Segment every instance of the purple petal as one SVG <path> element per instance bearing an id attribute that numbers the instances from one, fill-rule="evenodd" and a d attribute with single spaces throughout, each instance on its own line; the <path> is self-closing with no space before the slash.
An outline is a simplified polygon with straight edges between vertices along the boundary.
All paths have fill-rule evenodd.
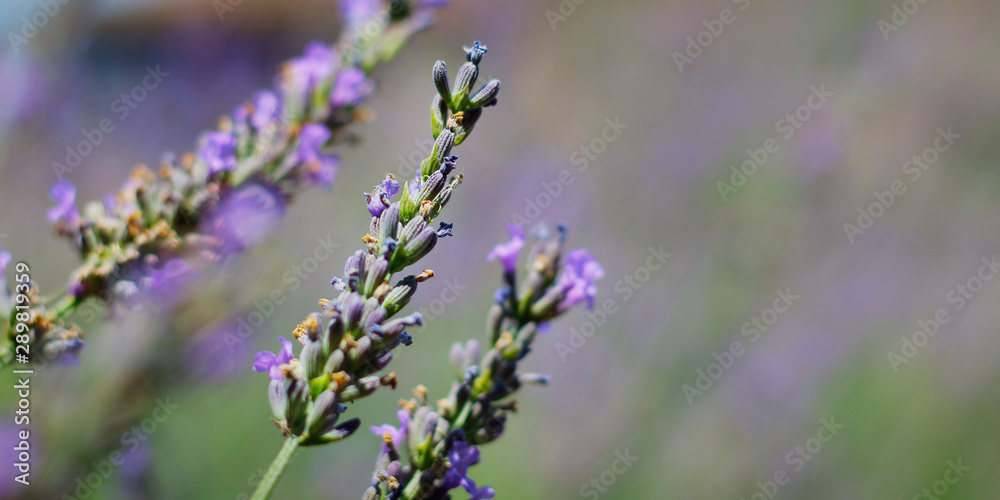
<path id="1" fill-rule="evenodd" d="M 370 87 L 362 70 L 357 68 L 349 68 L 340 72 L 337 77 L 331 93 L 331 103 L 335 106 L 345 106 L 358 104 L 368 92 Z"/>
<path id="2" fill-rule="evenodd" d="M 492 251 L 487 256 L 488 261 L 499 259 L 506 273 L 507 272 L 513 272 L 516 268 L 517 258 L 519 253 L 525 242 L 525 234 L 523 228 L 519 225 L 508 222 L 507 227 L 511 239 L 504 243 L 496 245 Z"/>
<path id="3" fill-rule="evenodd" d="M 270 91 L 261 91 L 255 96 L 253 113 L 250 118 L 251 122 L 255 129 L 261 130 L 267 127 L 278 115 L 280 104 L 276 95 Z"/>
<path id="4" fill-rule="evenodd" d="M 277 356 L 273 353 L 268 351 L 263 351 L 256 354 L 253 366 L 253 371 L 260 373 L 271 370 L 269 369 L 274 366 L 277 360 Z"/>

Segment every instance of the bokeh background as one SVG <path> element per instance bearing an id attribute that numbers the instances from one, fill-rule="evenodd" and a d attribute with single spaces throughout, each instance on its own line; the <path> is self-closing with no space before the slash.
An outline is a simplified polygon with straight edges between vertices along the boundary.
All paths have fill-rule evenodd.
<path id="1" fill-rule="evenodd" d="M 373 121 L 356 128 L 358 145 L 340 150 L 344 162 L 332 191 L 312 190 L 295 202 L 275 238 L 241 258 L 227 278 L 204 286 L 214 299 L 173 328 L 229 331 L 275 289 L 287 298 L 245 344 L 231 348 L 212 339 L 192 350 L 190 369 L 168 375 L 175 383 L 145 388 L 177 407 L 133 454 L 130 443 L 100 436 L 102 405 L 144 381 L 121 379 L 147 334 L 165 326 L 141 315 L 111 324 L 100 310 L 86 325 L 90 344 L 78 364 L 37 375 L 31 404 L 38 429 L 34 481 L 46 481 L 76 459 L 103 460 L 108 451 L 92 444 L 109 441 L 130 451 L 129 466 L 115 471 L 90 498 L 245 498 L 282 441 L 269 418 L 264 377 L 249 371 L 254 351 L 273 348 L 316 304 L 368 225 L 361 194 L 417 150 L 427 131 L 431 64 L 440 57 L 456 67 L 473 39 L 489 44 L 484 75 L 504 80 L 499 106 L 488 110 L 471 139 L 458 150 L 466 178 L 444 219 L 454 222 L 457 236 L 441 242 L 426 262 L 439 276 L 422 287 L 409 308 L 439 309 L 394 364 L 402 387 L 380 392 L 350 410 L 367 424 L 390 422 L 398 399 L 419 382 L 439 397 L 450 387 L 449 344 L 483 334 L 484 315 L 499 284 L 499 266 L 484 259 L 513 217 L 569 223 L 571 244 L 596 253 L 606 271 L 599 298 L 616 306 L 595 329 L 584 311 L 573 312 L 541 339 L 525 367 L 554 376 L 548 388 L 527 388 L 504 438 L 486 447 L 472 477 L 497 489 L 499 498 L 758 498 L 867 499 L 939 497 L 996 498 L 1000 493 L 1000 392 L 999 283 L 973 279 L 1000 250 L 998 149 L 1000 4 L 987 1 L 766 1 L 457 0 L 394 61 L 378 69 Z M 334 40 L 341 22 L 333 0 L 244 0 L 220 19 L 211 0 L 71 0 L 25 45 L 14 47 L 8 36 L 41 8 L 35 1 L 15 0 L 0 4 L 0 247 L 33 264 L 35 281 L 56 290 L 78 262 L 46 224 L 47 189 L 57 179 L 51 165 L 105 117 L 117 126 L 68 177 L 87 201 L 117 188 L 135 163 L 155 164 L 163 151 L 189 151 L 199 133 L 271 80 L 275 67 L 312 40 Z M 303 451 L 281 482 L 274 498 L 359 498 L 369 481 L 379 440 L 366 431 L 339 445 Z M 122 121 L 111 106 L 156 64 L 170 75 Z M 341 245 L 299 288 L 291 289 L 281 275 L 308 257 L 325 234 Z M 723 200 L 718 183 L 740 181 L 732 172 L 773 137 L 777 150 Z M 908 160 L 925 152 L 948 126 L 958 136 L 916 180 Z M 951 319 L 931 338 L 914 333 L 941 308 Z M 1 376 L 0 406 L 13 410 L 13 378 Z M 11 466 L 3 464 L 0 497 L 17 495 Z M 858 225 L 859 209 L 875 215 L 869 228 L 848 235 L 844 223 Z M 797 296 L 785 312 L 769 312 L 780 291 Z M 789 137 L 780 120 L 799 109 L 798 126 Z M 649 260 L 651 247 L 671 255 L 662 266 Z M 619 453 L 637 457 L 628 467 L 614 466 Z M 812 88 L 832 92 L 819 106 Z M 894 181 L 906 191 L 885 201 Z M 570 338 L 579 331 L 594 332 L 581 344 Z M 831 437 L 822 427 L 843 426 Z"/>

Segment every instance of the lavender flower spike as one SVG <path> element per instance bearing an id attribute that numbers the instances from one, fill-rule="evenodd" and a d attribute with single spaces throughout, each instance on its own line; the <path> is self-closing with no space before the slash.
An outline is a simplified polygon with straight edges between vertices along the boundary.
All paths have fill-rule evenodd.
<path id="1" fill-rule="evenodd" d="M 281 365 L 288 364 L 293 358 L 292 343 L 283 337 L 279 337 L 279 341 L 282 347 L 277 354 L 267 351 L 263 351 L 256 354 L 253 369 L 256 372 L 268 372 L 270 380 L 281 380 L 283 375 L 280 369 Z"/>
<path id="2" fill-rule="evenodd" d="M 525 242 L 525 234 L 522 226 L 514 223 L 507 223 L 507 229 L 510 235 L 510 239 L 505 243 L 496 245 L 492 251 L 487 256 L 487 261 L 498 259 L 502 265 L 505 272 L 509 273 L 515 271 L 518 255 Z"/>
<path id="3" fill-rule="evenodd" d="M 52 186 L 49 192 L 49 196 L 57 204 L 47 212 L 47 217 L 50 222 L 54 223 L 61 221 L 74 226 L 80 219 L 79 213 L 75 205 L 76 189 L 74 185 L 68 181 L 64 180 L 58 182 Z"/>

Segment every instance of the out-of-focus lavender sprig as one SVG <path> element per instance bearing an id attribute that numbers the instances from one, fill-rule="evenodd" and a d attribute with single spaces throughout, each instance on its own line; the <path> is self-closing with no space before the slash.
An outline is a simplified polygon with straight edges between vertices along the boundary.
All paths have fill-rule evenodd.
<path id="1" fill-rule="evenodd" d="M 562 256 L 565 230 L 561 225 L 554 235 L 541 227 L 535 232 L 539 239 L 532 249 L 526 275 L 520 284 L 516 282 L 517 257 L 526 239 L 521 227 L 511 225 L 509 242 L 496 246 L 489 256 L 490 260 L 499 260 L 503 268 L 503 286 L 498 290 L 496 302 L 489 311 L 487 325 L 491 346 L 481 358 L 477 340 L 453 344 L 450 359 L 457 373 L 450 394 L 432 408 L 427 399 L 427 389 L 422 386 L 413 391 L 414 398 L 401 402 L 399 429 L 391 425 L 373 426 L 372 431 L 382 439 L 382 450 L 377 459 L 371 487 L 365 493 L 364 500 L 440 500 L 451 498 L 449 491 L 461 487 L 474 499 L 494 498 L 495 492 L 491 487 L 478 485 L 469 475 L 469 467 L 479 462 L 480 456 L 477 446 L 497 439 L 504 431 L 508 414 L 518 409 L 511 396 L 524 384 L 547 384 L 549 376 L 519 371 L 519 364 L 530 351 L 539 328 L 579 303 L 592 309 L 597 290 L 595 282 L 605 273 L 593 256 L 581 248 Z"/>
<path id="2" fill-rule="evenodd" d="M 413 342 L 406 328 L 423 323 L 420 313 L 393 318 L 410 300 L 419 284 L 435 274 L 429 270 L 406 276 L 391 285 L 393 275 L 416 263 L 433 249 L 440 238 L 451 235 L 451 224 L 442 222 L 438 228 L 431 226 L 463 178 L 454 174 L 458 158 L 451 155 L 453 146 L 466 138 L 483 112 L 481 108 L 495 104 L 500 82 L 493 80 L 474 93 L 480 62 L 488 49 L 478 41 L 467 51 L 467 62 L 460 68 L 455 86 L 450 88 L 442 60 L 434 66 L 433 76 L 438 92 L 432 112 L 432 131 L 436 143 L 415 179 L 400 184 L 391 174 L 365 194 L 367 209 L 372 217 L 368 234 L 361 239 L 365 246 L 347 259 L 343 277 L 332 280 L 339 297 L 320 300 L 321 310 L 310 314 L 293 332 L 302 348 L 295 357 L 292 342 L 281 338 L 278 353 L 264 352 L 257 354 L 253 369 L 269 374 L 269 399 L 274 419 L 287 440 L 252 498 L 267 498 L 295 448 L 336 442 L 353 434 L 361 424 L 357 418 L 338 423 L 346 408 L 343 404 L 371 394 L 383 386 L 397 386 L 396 373 L 378 374 L 392 362 L 395 348 Z"/>
<path id="3" fill-rule="evenodd" d="M 84 263 L 72 273 L 66 293 L 56 297 L 37 296 L 32 308 L 32 363 L 48 359 L 35 354 L 62 346 L 75 352 L 83 345 L 79 328 L 65 325 L 65 320 L 80 304 L 93 298 L 109 302 L 152 289 L 155 295 L 175 287 L 169 280 L 179 265 L 174 258 L 208 263 L 259 243 L 274 224 L 257 224 L 263 219 L 280 217 L 286 205 L 301 191 L 311 185 L 331 186 L 340 160 L 328 150 L 345 139 L 347 126 L 367 119 L 369 114 L 359 107 L 374 88 L 369 76 L 376 65 L 392 58 L 412 35 L 429 24 L 430 9 L 444 4 L 422 0 L 344 0 L 345 26 L 337 44 L 310 43 L 304 54 L 282 65 L 273 90 L 263 90 L 220 120 L 218 128 L 201 135 L 195 153 L 165 156 L 156 170 L 140 165 L 117 192 L 78 207 L 75 187 L 68 181 L 60 181 L 49 191 L 55 205 L 47 214 L 59 234 L 69 240 Z M 10 323 L 0 324 L 0 367 L 9 364 L 13 355 Z"/>

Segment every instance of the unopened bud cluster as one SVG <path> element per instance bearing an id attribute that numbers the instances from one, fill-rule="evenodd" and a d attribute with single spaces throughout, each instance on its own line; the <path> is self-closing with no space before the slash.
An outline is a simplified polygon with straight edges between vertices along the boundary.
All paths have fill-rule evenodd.
<path id="1" fill-rule="evenodd" d="M 524 384 L 548 384 L 548 375 L 518 371 L 518 364 L 529 352 L 539 329 L 574 305 L 584 302 L 591 308 L 596 291 L 595 281 L 603 277 L 603 270 L 592 255 L 581 249 L 573 250 L 563 258 L 564 228 L 553 234 L 541 227 L 535 232 L 539 239 L 530 253 L 531 261 L 521 283 L 516 280 L 517 255 L 524 243 L 524 233 L 516 226 L 510 227 L 511 239 L 495 248 L 489 257 L 499 259 L 504 269 L 504 282 L 488 315 L 487 326 L 491 347 L 482 355 L 477 340 L 454 344 L 449 355 L 457 377 L 448 396 L 431 405 L 422 386 L 414 391 L 414 398 L 401 402 L 399 430 L 389 424 L 371 428 L 383 441 L 382 451 L 378 456 L 371 486 L 364 496 L 365 500 L 397 499 L 422 500 L 446 498 L 449 490 L 462 486 L 474 499 L 494 497 L 495 492 L 489 486 L 479 486 L 468 475 L 468 468 L 479 461 L 478 445 L 493 441 L 503 434 L 509 413 L 516 411 L 517 403 L 511 396 Z"/>
<path id="2" fill-rule="evenodd" d="M 346 438 L 358 428 L 358 421 L 354 419 L 338 424 L 345 403 L 367 396 L 384 386 L 396 387 L 395 373 L 379 375 L 390 363 L 398 346 L 411 344 L 412 339 L 406 328 L 423 323 L 420 312 L 393 318 L 410 301 L 419 283 L 434 276 L 431 270 L 405 276 L 392 284 L 394 275 L 419 261 L 433 249 L 440 238 L 451 235 L 451 224 L 442 223 L 434 229 L 433 221 L 450 199 L 462 176 L 453 175 L 458 158 L 450 154 L 462 123 L 461 111 L 449 117 L 445 127 L 437 133 L 435 149 L 423 164 L 434 166 L 423 170 L 417 179 L 404 183 L 399 201 L 392 201 L 402 186 L 390 175 L 365 196 L 371 218 L 368 234 L 361 239 L 364 245 L 347 259 L 342 277 L 333 278 L 332 284 L 340 293 L 336 298 L 320 300 L 320 309 L 296 327 L 294 334 L 301 346 L 298 356 L 293 355 L 291 342 L 280 339 L 282 346 L 278 353 L 264 352 L 258 354 L 254 366 L 255 371 L 270 373 L 269 396 L 274 419 L 287 437 L 296 436 L 301 445 L 323 444 Z M 477 67 L 481 57 L 480 53 L 470 65 Z M 480 110 L 463 103 L 463 110 Z M 478 42 L 475 50 L 486 51 Z"/>

